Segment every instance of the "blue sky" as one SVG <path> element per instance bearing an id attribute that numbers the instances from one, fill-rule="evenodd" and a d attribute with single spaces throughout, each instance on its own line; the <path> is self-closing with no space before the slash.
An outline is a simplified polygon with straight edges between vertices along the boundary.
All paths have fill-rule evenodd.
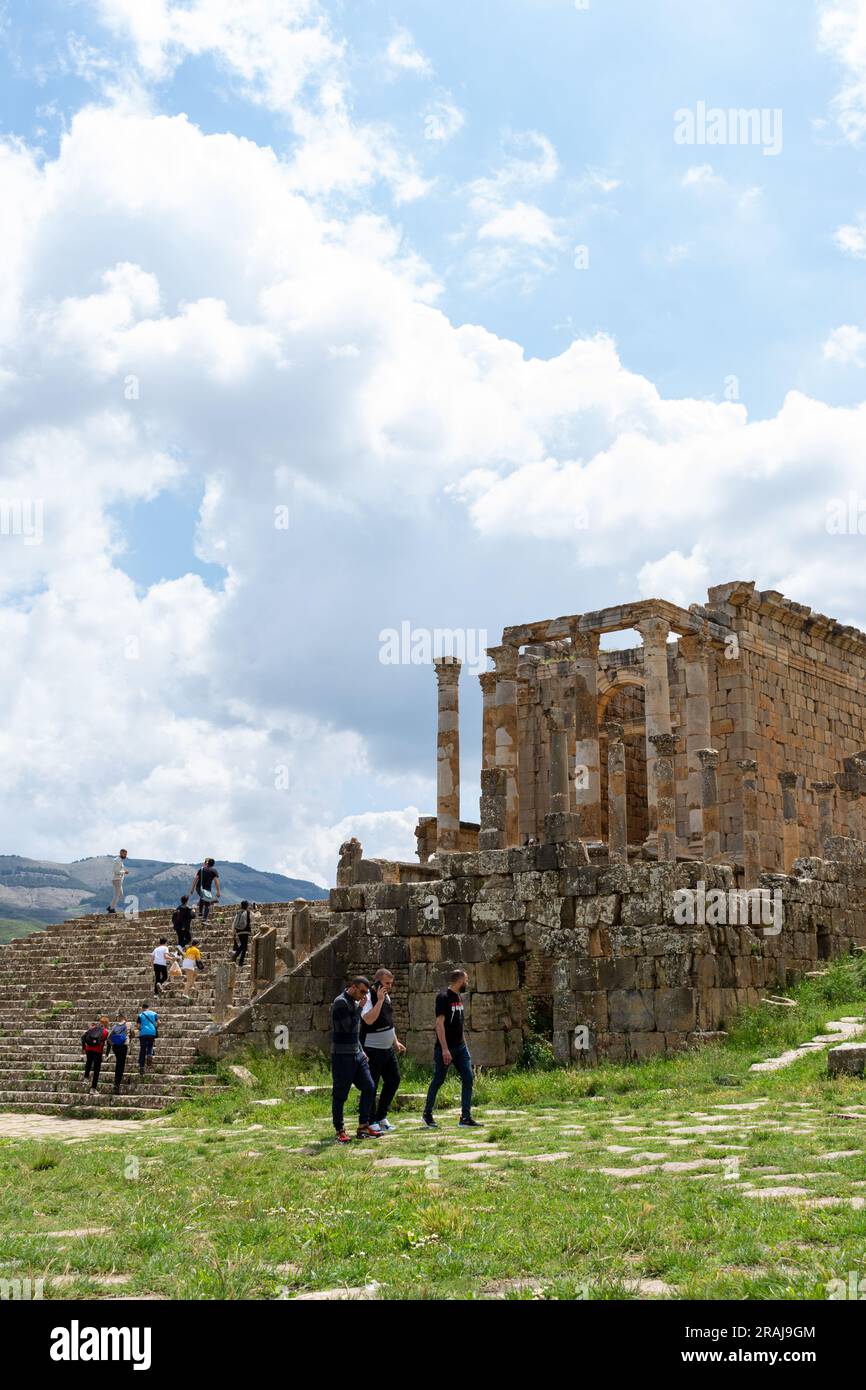
<path id="1" fill-rule="evenodd" d="M 860 195 L 866 128 L 866 0 L 735 0 L 723 6 L 624 0 L 488 0 L 397 3 L 258 0 L 234 9 L 223 0 L 55 0 L 0 6 L 0 194 L 7 209 L 0 325 L 0 470 L 6 495 L 45 500 L 45 544 L 28 548 L 8 537 L 0 637 L 28 670 L 41 649 L 64 655 L 71 679 L 34 697 L 25 677 L 10 683 L 4 713 L 22 787 L 39 786 L 32 814 L 4 829 L 7 851 L 84 855 L 121 836 L 143 854 L 192 855 L 205 835 L 227 856 L 326 880 L 341 837 L 356 832 L 371 852 L 410 854 L 415 813 L 432 810 L 432 672 L 382 666 L 380 632 L 401 622 L 497 635 L 503 625 L 650 595 L 699 602 L 709 583 L 745 577 L 863 625 L 862 533 L 829 536 L 825 517 L 833 499 L 863 492 L 866 202 Z M 700 107 L 781 112 L 781 147 L 676 143 L 674 113 Z M 475 671 L 463 674 L 465 815 L 475 812 L 479 710 Z M 84 810 L 74 830 L 54 813 L 59 747 L 63 772 Z M 291 766 L 292 796 L 274 801 L 274 766 Z"/>

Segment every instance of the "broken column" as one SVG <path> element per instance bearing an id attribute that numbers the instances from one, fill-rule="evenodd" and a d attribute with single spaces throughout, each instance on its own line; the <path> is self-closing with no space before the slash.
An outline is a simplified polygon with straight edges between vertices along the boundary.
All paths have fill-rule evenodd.
<path id="1" fill-rule="evenodd" d="M 547 726 L 549 742 L 549 780 L 548 813 L 545 817 L 545 840 L 549 843 L 566 843 L 579 838 L 579 817 L 570 811 L 569 762 L 569 730 L 564 710 L 554 706 L 545 711 L 544 716 Z"/>
<path id="2" fill-rule="evenodd" d="M 706 748 L 697 751 L 701 769 L 701 798 L 703 829 L 703 858 L 705 862 L 714 862 L 719 859 L 721 852 L 720 819 L 716 772 L 719 765 L 720 756 L 717 750 Z"/>
<path id="3" fill-rule="evenodd" d="M 507 775 L 504 768 L 484 768 L 481 773 L 481 787 L 479 849 L 484 850 L 506 848 L 506 829 Z"/>
<path id="4" fill-rule="evenodd" d="M 608 722 L 605 726 L 608 739 L 608 854 L 610 863 L 628 863 L 626 758 L 624 739 L 624 725 L 616 722 Z"/>
<path id="5" fill-rule="evenodd" d="M 675 863 L 677 850 L 676 827 L 676 802 L 675 757 L 677 749 L 677 738 L 671 734 L 653 734 L 650 739 L 656 754 L 653 766 L 656 790 L 657 822 L 657 856 L 659 862 Z"/>
<path id="6" fill-rule="evenodd" d="M 779 782 L 782 789 L 783 807 L 783 869 L 786 874 L 792 873 L 794 861 L 799 857 L 799 831 L 796 799 L 794 793 L 797 781 L 797 773 L 785 771 L 778 774 Z"/>
<path id="7" fill-rule="evenodd" d="M 437 851 L 456 851 L 459 847 L 460 795 L 459 720 L 458 684 L 461 667 L 460 660 L 452 656 L 445 656 L 434 659 L 438 690 L 437 773 Z"/>
<path id="8" fill-rule="evenodd" d="M 826 840 L 834 835 L 834 796 L 836 783 L 831 780 L 811 782 L 811 786 L 816 795 L 819 825 L 818 834 L 819 852 L 823 857 Z"/>
<path id="9" fill-rule="evenodd" d="M 652 741 L 654 734 L 671 734 L 670 698 L 667 659 L 667 639 L 670 629 L 668 622 L 660 617 L 649 617 L 636 625 L 643 642 L 645 689 L 645 716 L 648 823 L 647 848 L 651 853 L 657 849 L 658 818 L 654 769 L 656 751 Z"/>
<path id="10" fill-rule="evenodd" d="M 510 847 L 518 845 L 519 833 L 517 676 L 518 652 L 516 647 L 503 645 L 487 649 L 487 654 L 494 662 L 496 682 L 494 719 L 494 765 L 506 771 L 506 845 Z"/>
<path id="11" fill-rule="evenodd" d="M 478 677 L 482 692 L 482 769 L 489 769 L 495 767 L 495 736 L 496 722 L 495 718 L 497 678 L 495 672 L 483 672 Z"/>
<path id="12" fill-rule="evenodd" d="M 708 659 L 711 645 L 701 636 L 696 634 L 679 637 L 679 649 L 684 659 L 686 692 L 685 715 L 687 770 L 687 815 L 689 848 L 700 855 L 703 849 L 703 828 L 701 794 L 701 767 L 697 750 L 710 746 L 711 736 Z"/>
<path id="13" fill-rule="evenodd" d="M 595 632 L 581 632 L 576 626 L 572 631 L 571 639 L 575 684 L 575 771 L 574 786 L 575 808 L 578 819 L 580 837 L 585 840 L 599 841 L 601 837 L 600 760 L 598 721 L 598 666 L 599 634 Z"/>
<path id="14" fill-rule="evenodd" d="M 736 762 L 741 775 L 741 803 L 744 887 L 753 888 L 758 886 L 761 869 L 760 840 L 757 793 L 757 762 L 753 759 L 741 759 Z"/>

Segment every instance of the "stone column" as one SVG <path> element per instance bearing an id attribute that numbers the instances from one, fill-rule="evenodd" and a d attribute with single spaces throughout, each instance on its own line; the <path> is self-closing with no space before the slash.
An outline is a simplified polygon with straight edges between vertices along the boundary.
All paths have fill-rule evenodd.
<path id="1" fill-rule="evenodd" d="M 860 791 L 840 785 L 839 791 L 848 809 L 845 816 L 845 837 L 855 839 L 860 839 L 858 819 L 854 809 L 860 802 Z"/>
<path id="2" fill-rule="evenodd" d="M 213 1016 L 216 1023 L 225 1022 L 232 1010 L 236 975 L 236 965 L 234 960 L 218 962 L 215 969 Z"/>
<path id="3" fill-rule="evenodd" d="M 761 868 L 760 839 L 757 796 L 757 762 L 753 759 L 739 759 L 737 766 L 742 775 L 741 780 L 741 801 L 744 886 L 748 888 L 758 887 Z"/>
<path id="4" fill-rule="evenodd" d="M 505 849 L 506 825 L 507 775 L 504 768 L 484 768 L 481 773 L 480 828 L 479 837 L 479 850 Z"/>
<path id="5" fill-rule="evenodd" d="M 687 797 L 688 847 L 699 855 L 703 853 L 703 826 L 701 796 L 701 767 L 697 751 L 711 745 L 708 657 L 711 649 L 709 644 L 701 635 L 688 635 L 679 637 L 679 649 L 684 658 L 686 691 L 685 714 L 686 748 L 688 774 Z"/>
<path id="6" fill-rule="evenodd" d="M 834 796 L 836 785 L 832 780 L 812 782 L 811 786 L 816 795 L 819 821 L 819 855 L 824 856 L 824 848 L 826 840 L 834 835 Z"/>
<path id="7" fill-rule="evenodd" d="M 628 860 L 626 762 L 623 724 L 609 721 L 605 726 L 608 739 L 608 852 L 609 862 L 626 864 Z"/>
<path id="8" fill-rule="evenodd" d="M 670 629 L 668 623 L 662 618 L 650 617 L 636 625 L 643 642 L 645 685 L 645 716 L 648 823 L 647 849 L 655 850 L 657 843 L 658 817 L 654 768 L 656 752 L 652 739 L 655 734 L 671 734 L 670 698 L 667 661 L 667 639 Z"/>
<path id="9" fill-rule="evenodd" d="M 276 973 L 276 946 L 277 934 L 275 928 L 268 928 L 253 936 L 250 944 L 252 957 L 250 974 L 251 996 L 255 996 L 274 981 Z"/>
<path id="10" fill-rule="evenodd" d="M 797 774 L 793 772 L 782 772 L 777 775 L 782 789 L 783 805 L 783 869 L 786 874 L 792 873 L 794 861 L 800 854 L 797 806 L 794 791 L 797 780 Z"/>
<path id="11" fill-rule="evenodd" d="M 577 814 L 580 839 L 597 841 L 601 840 L 600 759 L 598 722 L 598 666 L 599 634 L 581 632 L 574 628 L 571 637 L 575 684 L 575 810 Z"/>
<path id="12" fill-rule="evenodd" d="M 677 738 L 671 734 L 655 734 L 650 737 L 655 753 L 654 771 L 656 790 L 658 862 L 675 863 L 677 850 L 676 825 L 676 800 L 675 759 L 677 748 Z"/>
<path id="13" fill-rule="evenodd" d="M 566 843 L 579 838 L 579 818 L 570 808 L 569 759 L 569 730 L 565 712 L 555 705 L 544 712 L 549 741 L 549 774 L 548 813 L 545 817 L 545 840 L 549 843 Z"/>
<path id="14" fill-rule="evenodd" d="M 489 769 L 495 767 L 496 695 L 497 678 L 495 672 L 483 672 L 478 677 L 482 692 L 483 707 L 482 712 L 482 769 Z"/>
<path id="15" fill-rule="evenodd" d="M 496 682 L 494 722 L 494 765 L 506 771 L 506 847 L 517 846 L 519 838 L 518 742 L 517 682 L 518 648 L 502 645 L 487 649 L 487 654 L 494 662 Z"/>
<path id="16" fill-rule="evenodd" d="M 705 862 L 714 862 L 719 859 L 721 850 L 720 821 L 716 771 L 719 764 L 720 756 L 717 750 L 706 748 L 697 751 L 701 767 L 701 795 L 703 830 L 703 857 Z"/>
<path id="17" fill-rule="evenodd" d="M 434 659 L 438 690 L 437 777 L 437 851 L 456 851 L 459 847 L 460 798 L 459 715 L 458 685 L 461 666 L 459 658 L 444 656 Z"/>

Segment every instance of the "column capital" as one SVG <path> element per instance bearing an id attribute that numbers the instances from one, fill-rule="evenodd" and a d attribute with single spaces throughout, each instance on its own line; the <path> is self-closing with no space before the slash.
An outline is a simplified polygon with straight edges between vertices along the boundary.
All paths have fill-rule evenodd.
<path id="1" fill-rule="evenodd" d="M 659 616 L 648 616 L 636 624 L 636 629 L 640 634 L 645 646 L 662 646 L 666 645 L 670 630 L 670 625 L 667 620 Z"/>
<path id="2" fill-rule="evenodd" d="M 745 758 L 736 760 L 736 765 L 741 772 L 746 775 L 757 773 L 757 761 L 754 759 Z"/>
<path id="3" fill-rule="evenodd" d="M 832 781 L 828 780 L 826 781 L 814 781 L 810 783 L 811 788 L 819 795 L 830 795 L 836 790 L 836 784 Z"/>
<path id="4" fill-rule="evenodd" d="M 700 760 L 703 769 L 716 769 L 719 765 L 720 755 L 717 750 L 707 748 L 703 749 L 697 750 L 697 755 Z"/>
<path id="5" fill-rule="evenodd" d="M 567 726 L 565 711 L 559 706 L 550 706 L 543 711 L 543 716 L 550 729 L 559 732 L 564 732 Z"/>
<path id="6" fill-rule="evenodd" d="M 840 788 L 841 796 L 846 803 L 852 804 L 860 799 L 861 794 L 859 789 L 852 789 L 844 786 Z"/>
<path id="7" fill-rule="evenodd" d="M 487 671 L 479 674 L 478 678 L 482 691 L 484 695 L 495 693 L 496 683 L 496 671 Z"/>
<path id="8" fill-rule="evenodd" d="M 796 786 L 798 774 L 790 771 L 786 771 L 778 773 L 778 778 L 779 782 L 783 788 L 793 788 Z"/>
<path id="9" fill-rule="evenodd" d="M 571 628 L 571 652 L 573 658 L 598 658 L 600 639 L 600 633 L 596 631 L 581 631 L 576 625 Z"/>
<path id="10" fill-rule="evenodd" d="M 655 748 L 658 755 L 663 758 L 675 757 L 677 751 L 678 740 L 675 735 L 671 734 L 662 733 L 649 735 L 649 740 Z"/>
<path id="11" fill-rule="evenodd" d="M 497 646 L 489 647 L 485 650 L 487 655 L 494 663 L 496 677 L 500 679 L 512 679 L 516 678 L 519 653 L 517 648 L 510 645 L 505 644 Z"/>
<path id="12" fill-rule="evenodd" d="M 451 656 L 441 656 L 434 659 L 433 663 L 438 681 L 442 684 L 450 685 L 458 682 L 462 665 L 461 659 Z"/>
<path id="13" fill-rule="evenodd" d="M 624 726 L 621 722 L 613 721 L 609 721 L 604 724 L 604 729 L 610 741 L 618 741 L 623 739 L 624 735 Z"/>

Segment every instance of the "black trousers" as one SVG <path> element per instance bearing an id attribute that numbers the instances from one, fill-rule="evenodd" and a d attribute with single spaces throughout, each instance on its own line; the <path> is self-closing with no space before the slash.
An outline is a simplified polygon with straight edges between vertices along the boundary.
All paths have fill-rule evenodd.
<path id="1" fill-rule="evenodd" d="M 374 1085 L 378 1089 L 379 1081 L 382 1080 L 382 1088 L 373 1112 L 373 1119 L 378 1122 L 387 1117 L 389 1109 L 400 1083 L 400 1072 L 396 1054 L 393 1048 L 380 1048 L 368 1047 L 369 1069 Z"/>
<path id="2" fill-rule="evenodd" d="M 114 1085 L 115 1089 L 119 1089 L 122 1081 L 125 1069 L 128 1051 L 128 1044 L 112 1044 L 115 1060 L 115 1064 Z"/>
<path id="3" fill-rule="evenodd" d="M 250 933 L 238 933 L 238 943 L 233 952 L 234 958 L 239 966 L 243 966 L 249 943 L 250 937 Z"/>
<path id="4" fill-rule="evenodd" d="M 331 1063 L 332 1071 L 332 1118 L 335 1130 L 339 1133 L 344 1129 L 344 1104 L 353 1085 L 360 1091 L 359 1126 L 370 1123 L 375 1095 L 375 1089 L 370 1073 L 367 1061 L 363 1054 L 355 1055 L 332 1055 Z"/>
<path id="5" fill-rule="evenodd" d="M 168 968 L 164 965 L 154 964 L 154 991 L 157 996 L 160 992 L 160 985 L 167 982 L 168 976 Z"/>
<path id="6" fill-rule="evenodd" d="M 87 1079 L 90 1075 L 92 1088 L 96 1089 L 103 1059 L 103 1053 L 101 1049 L 100 1051 L 87 1051 L 85 1055 L 85 1065 L 84 1078 Z"/>

